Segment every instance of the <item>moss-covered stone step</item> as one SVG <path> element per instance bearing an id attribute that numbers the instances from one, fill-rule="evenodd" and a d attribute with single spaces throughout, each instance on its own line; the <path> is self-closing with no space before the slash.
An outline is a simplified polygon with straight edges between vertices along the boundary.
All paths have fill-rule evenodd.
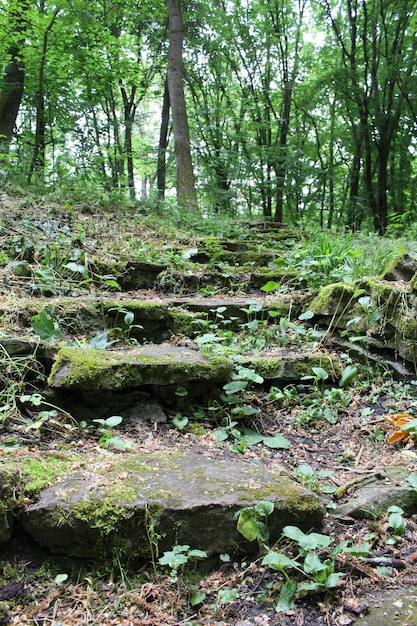
<path id="1" fill-rule="evenodd" d="M 253 505 L 262 500 L 273 502 L 274 510 L 268 520 L 272 542 L 278 539 L 283 526 L 292 524 L 307 530 L 319 526 L 324 516 L 323 505 L 316 495 L 270 468 L 241 460 L 224 460 L 176 449 L 169 449 L 157 452 L 138 451 L 107 459 L 89 453 L 88 462 L 80 457 L 78 463 L 71 457 L 67 467 L 50 476 L 51 485 L 37 493 L 37 501 L 26 508 L 19 518 L 23 527 L 39 544 L 61 554 L 100 559 L 109 557 L 115 547 L 122 558 L 142 557 L 149 558 L 158 550 L 160 554 L 178 544 L 184 544 L 206 551 L 208 555 L 236 552 L 240 548 L 248 549 L 248 544 L 237 530 L 236 513 L 241 508 Z"/>
<path id="2" fill-rule="evenodd" d="M 203 355 L 197 350 L 164 344 L 140 346 L 121 350 L 99 350 L 73 347 L 60 349 L 48 380 L 54 389 L 95 390 L 116 390 L 134 388 L 150 385 L 180 385 L 190 382 L 204 382 L 212 384 L 224 382 L 229 378 L 232 366 L 231 362 L 226 358 Z"/>
<path id="3" fill-rule="evenodd" d="M 67 338 L 84 336 L 93 337 L 96 333 L 117 328 L 121 337 L 128 332 L 128 338 L 136 340 L 141 343 L 145 341 L 159 343 L 168 340 L 173 333 L 193 337 L 202 326 L 198 321 L 208 322 L 216 320 L 220 308 L 223 319 L 229 319 L 228 327 L 237 331 L 241 324 L 255 317 L 272 323 L 279 322 L 280 317 L 297 317 L 306 302 L 306 294 L 279 294 L 264 296 L 255 295 L 245 296 L 190 297 L 170 296 L 164 297 L 154 292 L 140 292 L 122 298 L 110 293 L 102 297 L 88 296 L 73 298 L 57 298 L 17 299 L 0 303 L 0 313 L 4 321 L 3 334 L 7 329 L 7 324 L 11 329 L 29 330 L 34 316 L 44 311 L 58 323 Z M 11 337 L 5 343 L 6 350 L 30 352 L 26 340 Z M 133 320 L 127 325 L 125 321 L 126 312 L 133 313 Z M 36 339 L 35 333 L 31 333 L 29 338 Z M 273 316 L 268 316 L 269 311 L 273 311 Z"/>
<path id="4" fill-rule="evenodd" d="M 205 395 L 215 388 L 219 388 L 230 380 L 234 365 L 233 361 L 227 357 L 209 356 L 193 349 L 167 344 L 140 346 L 122 350 L 100 350 L 72 347 L 63 348 L 59 351 L 49 377 L 49 384 L 54 390 L 103 391 L 116 391 L 151 387 L 155 396 L 162 401 L 172 401 L 172 395 L 166 388 L 184 386 L 192 397 Z M 253 369 L 269 383 L 280 383 L 297 382 L 304 376 L 311 375 L 313 367 L 321 367 L 329 373 L 329 380 L 337 380 L 342 370 L 337 357 L 319 352 L 291 352 L 287 350 L 284 355 L 274 351 L 242 356 L 242 363 L 247 367 Z"/>
<path id="5" fill-rule="evenodd" d="M 414 366 L 417 360 L 417 323 L 416 319 L 417 303 L 417 295 L 410 285 L 402 281 L 390 281 L 379 279 L 368 279 L 349 284 L 337 283 L 324 287 L 308 307 L 315 315 L 314 321 L 326 327 L 329 334 L 341 333 L 366 347 L 371 357 L 371 352 L 384 361 L 398 360 L 398 356 Z M 395 266 L 391 271 L 395 274 Z"/>

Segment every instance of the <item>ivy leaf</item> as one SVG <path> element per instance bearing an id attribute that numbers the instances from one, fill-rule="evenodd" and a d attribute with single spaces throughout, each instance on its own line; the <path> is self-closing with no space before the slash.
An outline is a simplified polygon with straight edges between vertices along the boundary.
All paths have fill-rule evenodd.
<path id="1" fill-rule="evenodd" d="M 32 329 L 40 338 L 42 340 L 52 345 L 63 338 L 63 334 L 58 322 L 54 320 L 52 316 L 47 311 L 43 311 L 32 318 Z"/>

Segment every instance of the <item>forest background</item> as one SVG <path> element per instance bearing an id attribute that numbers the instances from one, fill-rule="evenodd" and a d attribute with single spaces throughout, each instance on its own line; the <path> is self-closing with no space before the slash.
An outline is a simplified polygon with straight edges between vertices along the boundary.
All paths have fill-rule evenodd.
<path id="1" fill-rule="evenodd" d="M 174 199 L 198 215 L 221 214 L 232 217 L 260 217 L 295 225 L 357 230 L 363 228 L 380 234 L 417 236 L 416 222 L 417 44 L 417 7 L 413 0 L 197 0 L 182 3 L 178 0 L 70 0 L 50 1 L 0 0 L 0 66 L 3 70 L 0 95 L 0 181 L 3 188 L 33 190 L 61 200 L 116 202 L 122 199 L 152 205 Z"/>

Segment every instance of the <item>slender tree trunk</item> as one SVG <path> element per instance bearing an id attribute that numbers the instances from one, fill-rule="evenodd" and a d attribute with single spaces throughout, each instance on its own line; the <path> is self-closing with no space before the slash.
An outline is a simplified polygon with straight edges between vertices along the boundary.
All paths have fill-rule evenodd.
<path id="1" fill-rule="evenodd" d="M 158 197 L 161 201 L 165 196 L 166 182 L 166 152 L 168 144 L 169 115 L 170 107 L 170 103 L 168 86 L 168 82 L 166 78 L 164 88 L 163 103 L 162 107 L 161 118 L 160 132 L 158 148 L 157 171 L 157 185 Z"/>
<path id="2" fill-rule="evenodd" d="M 36 126 L 34 150 L 28 176 L 28 184 L 30 184 L 35 169 L 42 173 L 45 166 L 46 140 L 45 135 L 46 131 L 45 108 L 45 74 L 46 58 L 49 34 L 58 15 L 61 9 L 56 9 L 44 33 L 42 51 L 40 63 L 36 116 Z"/>
<path id="3" fill-rule="evenodd" d="M 0 151 L 7 153 L 11 142 L 16 121 L 23 95 L 24 87 L 25 68 L 23 52 L 23 48 L 25 44 L 24 34 L 27 26 L 25 15 L 28 10 L 30 5 L 27 0 L 20 0 L 14 4 L 17 6 L 11 10 L 10 27 L 17 34 L 21 36 L 16 42 L 11 45 L 8 51 L 8 56 L 10 60 L 4 71 L 0 95 Z"/>
<path id="4" fill-rule="evenodd" d="M 169 36 L 168 69 L 168 85 L 173 124 L 174 140 L 174 150 L 176 169 L 176 176 L 177 198 L 179 204 L 198 211 L 198 207 L 193 167 L 191 157 L 189 129 L 183 83 L 183 73 L 182 52 L 184 27 L 182 17 L 180 0 L 168 0 Z"/>
<path id="5" fill-rule="evenodd" d="M 130 198 L 134 201 L 136 197 L 134 179 L 134 166 L 133 159 L 132 136 L 133 127 L 136 111 L 135 97 L 137 88 L 135 86 L 131 87 L 131 92 L 129 98 L 124 87 L 120 86 L 124 107 L 125 140 L 125 144 L 124 146 L 127 164 L 127 184 L 129 191 Z"/>

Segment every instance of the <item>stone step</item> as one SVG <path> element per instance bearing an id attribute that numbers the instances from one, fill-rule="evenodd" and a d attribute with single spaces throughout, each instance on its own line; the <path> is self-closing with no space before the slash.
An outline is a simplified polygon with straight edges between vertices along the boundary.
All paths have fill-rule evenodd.
<path id="1" fill-rule="evenodd" d="M 308 294 L 263 295 L 253 294 L 249 297 L 243 296 L 189 297 L 170 296 L 164 297 L 156 292 L 141 292 L 122 298 L 109 294 L 102 297 L 86 296 L 71 299 L 65 298 L 39 298 L 35 300 L 20 299 L 8 300 L 0 304 L 0 313 L 5 318 L 14 320 L 15 326 L 26 332 L 30 329 L 33 316 L 45 310 L 59 323 L 64 335 L 85 335 L 91 337 L 105 329 L 111 330 L 116 327 L 122 331 L 129 331 L 129 338 L 142 342 L 160 343 L 169 339 L 173 333 L 193 337 L 199 329 L 198 320 L 206 321 L 215 321 L 220 308 L 222 317 L 230 321 L 228 328 L 238 331 L 242 323 L 255 318 L 278 324 L 280 317 L 290 317 L 294 319 L 307 306 Z M 29 352 L 22 338 L 11 337 L 5 338 L 4 347 L 13 354 L 23 354 Z M 123 319 L 127 311 L 133 313 L 134 317 L 129 328 Z"/>
<path id="2" fill-rule="evenodd" d="M 60 390 L 103 391 L 111 390 L 116 391 L 149 387 L 185 386 L 200 383 L 208 387 L 225 383 L 230 379 L 234 364 L 233 360 L 224 356 L 211 356 L 194 349 L 167 344 L 138 346 L 120 350 L 97 350 L 88 348 L 68 347 L 60 349 L 49 377 L 49 383 L 52 388 Z M 269 383 L 280 383 L 299 382 L 302 377 L 310 375 L 313 367 L 322 367 L 329 373 L 329 382 L 337 379 L 341 372 L 340 362 L 336 356 L 319 352 L 290 352 L 287 348 L 284 355 L 276 350 L 269 352 L 243 355 L 238 362 L 248 368 L 252 368 Z"/>
<path id="3" fill-rule="evenodd" d="M 3 505 L 0 521 L 0 539 L 8 537 L 12 515 L 17 515 L 23 527 L 40 545 L 60 554 L 97 559 L 107 559 L 116 547 L 121 558 L 153 558 L 157 549 L 160 555 L 178 543 L 206 551 L 208 555 L 250 550 L 248 543 L 237 530 L 236 511 L 264 500 L 274 503 L 274 509 L 268 520 L 272 543 L 279 538 L 283 526 L 290 524 L 309 530 L 320 525 L 326 510 L 317 496 L 275 470 L 253 461 L 222 459 L 177 449 L 151 452 L 143 450 L 107 457 L 90 450 L 87 459 L 80 455 L 57 453 L 34 462 L 44 466 L 51 484 L 37 493 L 37 500 L 22 513 L 12 509 L 13 499 L 8 500 L 9 511 Z M 20 470 L 10 457 L 4 468 L 10 476 L 13 471 L 20 472 L 19 485 L 25 491 L 25 479 L 30 481 L 30 471 L 26 473 L 27 463 L 20 459 Z M 251 550 L 258 549 L 255 541 Z M 7 491 L 3 484 L 3 495 Z"/>

